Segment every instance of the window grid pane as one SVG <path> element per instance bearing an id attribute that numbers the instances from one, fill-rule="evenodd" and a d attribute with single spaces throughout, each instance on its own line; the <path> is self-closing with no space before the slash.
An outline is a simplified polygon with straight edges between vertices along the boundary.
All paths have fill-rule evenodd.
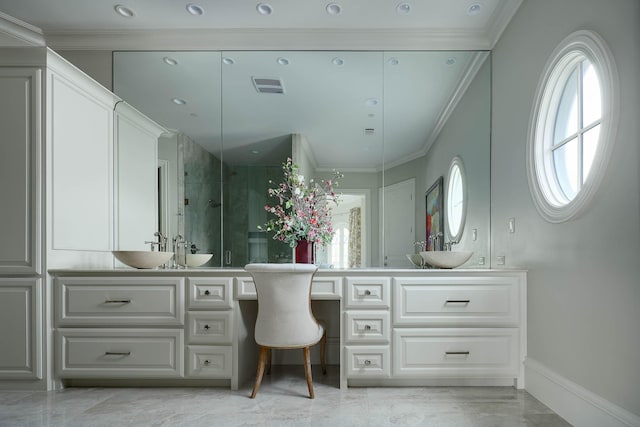
<path id="1" fill-rule="evenodd" d="M 580 182 L 580 166 L 578 160 L 579 153 L 578 142 L 578 137 L 553 150 L 554 168 L 557 181 L 559 187 L 567 199 L 572 200 L 576 195 L 579 190 Z"/>
<path id="2" fill-rule="evenodd" d="M 565 84 L 559 101 L 555 119 L 553 143 L 556 145 L 578 132 L 578 67 L 576 66 L 571 73 Z"/>

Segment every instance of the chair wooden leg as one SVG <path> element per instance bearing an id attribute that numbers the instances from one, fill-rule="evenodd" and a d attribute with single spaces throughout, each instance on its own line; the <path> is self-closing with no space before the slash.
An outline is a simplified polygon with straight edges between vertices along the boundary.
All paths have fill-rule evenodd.
<path id="1" fill-rule="evenodd" d="M 312 382 L 311 362 L 310 359 L 310 347 L 303 347 L 304 360 L 305 374 L 309 392 L 310 398 L 314 400 L 314 394 Z"/>
<path id="2" fill-rule="evenodd" d="M 326 332 L 326 328 L 321 339 L 320 347 L 320 351 L 321 367 L 323 375 L 327 375 L 326 360 L 326 339 L 327 341 Z"/>
<path id="3" fill-rule="evenodd" d="M 258 364 L 256 376 L 256 380 L 254 386 L 251 396 L 251 398 L 255 398 L 256 395 L 260 387 L 262 379 L 269 350 L 267 347 L 260 346 Z"/>
<path id="4" fill-rule="evenodd" d="M 269 375 L 271 374 L 272 358 L 272 349 L 268 349 L 267 358 L 266 374 Z"/>

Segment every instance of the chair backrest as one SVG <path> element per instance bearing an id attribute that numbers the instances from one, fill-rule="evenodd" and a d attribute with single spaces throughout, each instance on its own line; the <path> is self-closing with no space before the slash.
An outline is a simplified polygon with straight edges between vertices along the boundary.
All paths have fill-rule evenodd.
<path id="1" fill-rule="evenodd" d="M 310 264 L 279 264 L 253 263 L 245 266 L 245 270 L 251 274 L 254 280 L 258 299 L 258 312 L 255 330 L 255 340 L 260 345 L 271 347 L 303 347 L 311 345 L 320 340 L 321 330 L 312 313 L 310 303 L 311 284 L 313 276 L 317 270 L 317 266 Z"/>

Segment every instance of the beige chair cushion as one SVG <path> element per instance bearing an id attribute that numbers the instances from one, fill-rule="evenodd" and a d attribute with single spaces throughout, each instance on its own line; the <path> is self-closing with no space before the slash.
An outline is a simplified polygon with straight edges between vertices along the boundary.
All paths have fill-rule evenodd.
<path id="1" fill-rule="evenodd" d="M 313 276 L 317 270 L 317 266 L 310 264 L 266 264 L 254 263 L 245 266 L 245 270 L 251 274 L 254 280 L 258 298 L 258 313 L 255 330 L 255 339 L 257 344 L 268 347 L 294 348 L 310 346 L 316 343 L 321 339 L 324 329 L 315 319 L 311 310 L 310 302 L 311 284 Z"/>

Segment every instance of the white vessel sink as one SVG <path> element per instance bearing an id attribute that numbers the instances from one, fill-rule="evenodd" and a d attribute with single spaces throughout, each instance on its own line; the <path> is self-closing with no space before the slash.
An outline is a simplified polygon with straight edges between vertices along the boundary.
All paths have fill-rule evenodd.
<path id="1" fill-rule="evenodd" d="M 205 264 L 212 258 L 213 254 L 192 254 L 188 253 L 190 254 L 186 254 L 186 261 L 182 261 L 178 255 L 178 259 L 177 263 L 182 266 L 191 267 L 196 267 L 201 266 Z"/>
<path id="2" fill-rule="evenodd" d="M 423 268 L 424 266 L 424 261 L 421 255 L 416 253 L 414 254 L 406 254 L 406 256 L 416 268 Z"/>
<path id="3" fill-rule="evenodd" d="M 474 253 L 471 251 L 422 251 L 420 254 L 425 263 L 429 266 L 436 268 L 443 268 L 448 269 L 455 268 L 463 264 L 469 260 Z"/>
<path id="4" fill-rule="evenodd" d="M 161 265 L 170 260 L 174 252 L 140 251 L 112 251 L 113 255 L 120 261 L 130 267 L 141 269 L 150 269 Z"/>

